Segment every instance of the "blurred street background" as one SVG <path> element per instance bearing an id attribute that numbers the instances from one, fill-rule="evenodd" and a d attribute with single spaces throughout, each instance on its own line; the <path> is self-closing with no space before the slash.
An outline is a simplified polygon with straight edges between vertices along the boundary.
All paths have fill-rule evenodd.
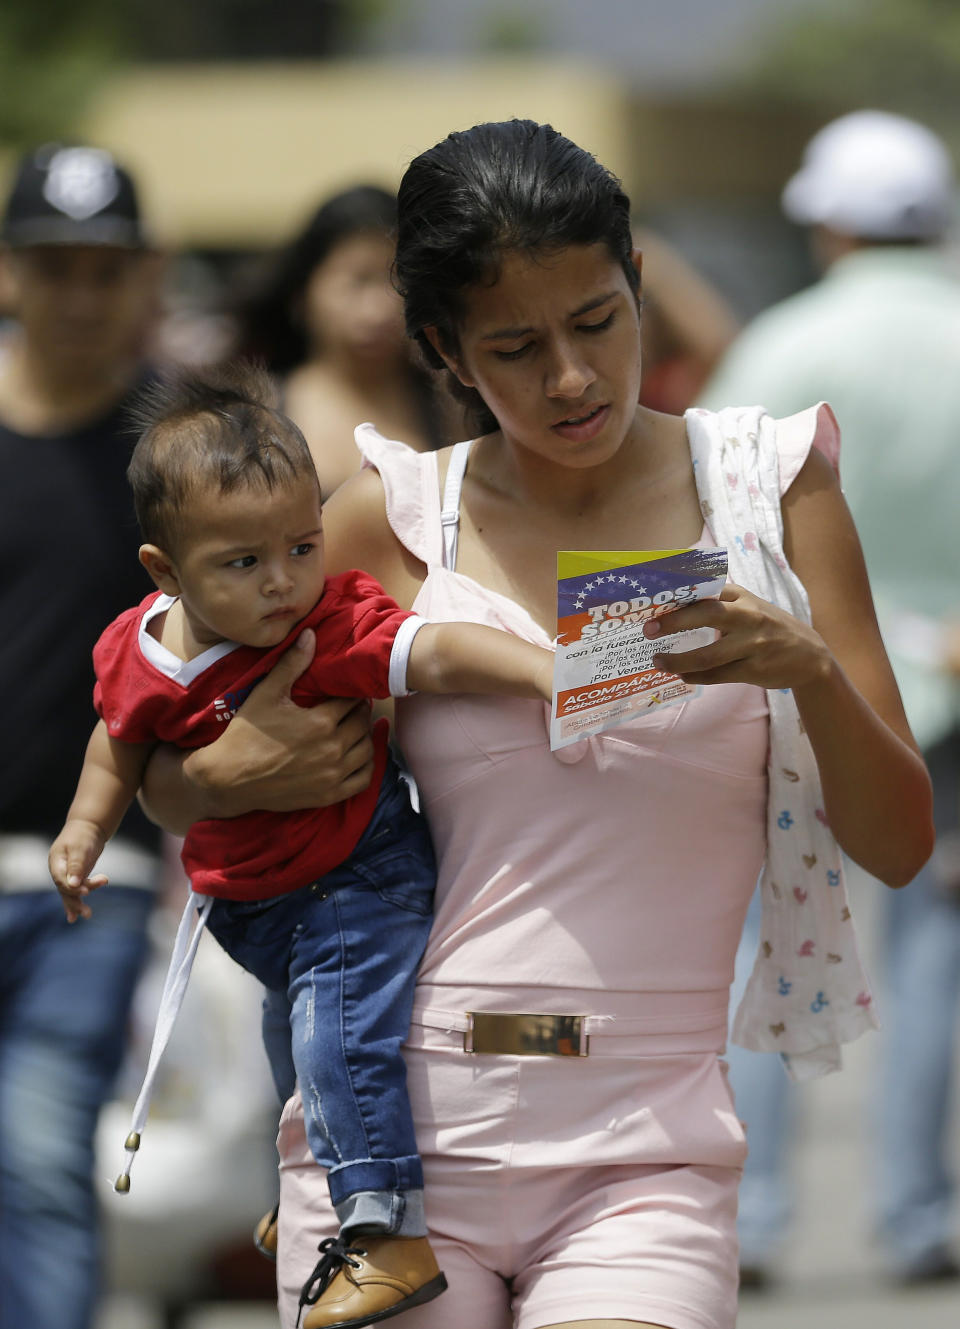
<path id="1" fill-rule="evenodd" d="M 917 117 L 937 131 L 960 162 L 960 6 L 950 0 L 253 0 L 3 0 L 0 20 L 0 186 L 24 149 L 52 140 L 89 142 L 108 149 L 135 174 L 154 240 L 170 257 L 153 359 L 198 364 L 220 359 L 233 344 L 235 307 L 270 252 L 293 235 L 322 198 L 362 181 L 394 189 L 409 158 L 458 127 L 516 116 L 549 121 L 619 174 L 633 202 L 637 224 L 663 238 L 715 288 L 742 322 L 815 278 L 802 237 L 780 214 L 779 193 L 814 131 L 843 112 L 870 106 Z M 148 1040 L 183 885 L 172 872 L 166 900 L 153 919 L 153 960 L 140 986 L 131 1028 L 129 1064 L 98 1136 L 110 1288 L 96 1329 L 275 1329 L 270 1267 L 251 1251 L 249 1229 L 275 1197 L 275 1105 L 259 1040 L 259 993 L 206 939 L 164 1073 L 131 1195 L 120 1200 L 111 1189 Z M 869 1215 L 873 1035 L 850 1050 L 845 1071 L 805 1089 L 792 1158 L 799 1194 L 790 1240 L 766 1290 L 744 1296 L 742 1329 L 902 1329 L 953 1329 L 960 1321 L 958 1283 L 894 1290 L 872 1239 Z M 854 892 L 866 936 L 876 931 L 875 894 L 861 881 Z M 956 1164 L 960 1138 L 956 1110 L 951 1130 Z M 0 355 L 5 293 L 0 283 Z"/>
<path id="2" fill-rule="evenodd" d="M 642 0 L 437 0 L 263 0 L 169 0 L 161 9 L 147 0 L 53 0 L 41 8 L 25 0 L 6 0 L 0 15 L 0 172 L 21 148 L 56 138 L 85 139 L 111 149 L 135 174 L 157 237 L 177 258 L 168 288 L 167 344 L 182 355 L 203 356 L 225 332 L 216 315 L 249 257 L 287 239 L 317 201 L 336 189 L 368 178 L 393 187 L 410 157 L 454 128 L 515 115 L 550 121 L 590 149 L 624 179 L 639 221 L 660 230 L 713 280 L 745 319 L 811 276 L 802 241 L 779 215 L 778 192 L 813 131 L 839 112 L 871 105 L 917 115 L 955 146 L 960 142 L 960 14 L 945 0 Z"/>

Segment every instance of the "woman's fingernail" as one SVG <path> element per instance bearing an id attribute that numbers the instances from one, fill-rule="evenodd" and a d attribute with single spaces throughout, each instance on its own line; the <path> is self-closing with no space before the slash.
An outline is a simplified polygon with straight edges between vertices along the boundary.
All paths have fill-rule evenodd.
<path id="1" fill-rule="evenodd" d="M 644 634 L 647 638 L 653 638 L 660 634 L 661 628 L 657 619 L 650 619 L 645 623 L 643 628 Z"/>

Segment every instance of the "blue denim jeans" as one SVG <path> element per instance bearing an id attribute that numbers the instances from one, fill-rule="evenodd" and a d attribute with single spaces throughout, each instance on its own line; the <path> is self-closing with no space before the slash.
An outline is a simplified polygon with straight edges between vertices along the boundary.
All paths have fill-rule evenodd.
<path id="1" fill-rule="evenodd" d="M 408 789 L 391 762 L 371 821 L 350 858 L 319 880 L 281 896 L 254 902 L 215 901 L 206 925 L 228 953 L 270 990 L 265 1023 L 266 1045 L 279 1091 L 289 1088 L 289 1046 L 304 1105 L 308 1143 L 317 1162 L 328 1171 L 329 1190 L 343 1230 L 366 1228 L 407 1236 L 424 1235 L 422 1165 L 417 1152 L 401 1048 L 409 1027 L 416 974 L 431 924 L 436 872 L 433 850 L 425 820 L 411 808 Z M 282 1036 L 284 1010 L 289 1024 L 287 1042 Z"/>
<path id="2" fill-rule="evenodd" d="M 879 1037 L 879 1085 L 874 1097 L 875 1130 L 872 1198 L 879 1232 L 892 1266 L 905 1269 L 928 1252 L 953 1243 L 956 1183 L 949 1168 L 951 1103 L 960 1028 L 960 884 L 955 877 L 945 881 L 937 854 L 905 888 L 893 892 L 874 882 L 884 916 L 884 941 L 879 989 L 882 1025 Z M 790 1167 L 794 1128 L 800 1107 L 798 1087 L 787 1079 L 776 1056 L 730 1046 L 728 1057 L 738 1116 L 746 1121 L 749 1151 L 740 1192 L 738 1226 L 743 1264 L 765 1264 L 781 1245 L 793 1213 L 794 1181 Z M 956 732 L 924 753 L 934 785 L 934 812 L 940 849 L 957 840 L 960 803 L 960 735 Z M 749 909 L 737 961 L 732 1006 L 744 986 L 758 946 L 760 919 L 760 896 L 756 893 Z M 960 862 L 946 866 L 957 874 Z"/>
<path id="3" fill-rule="evenodd" d="M 742 1266 L 763 1266 L 778 1254 L 793 1215 L 793 1182 L 790 1167 L 798 1104 L 796 1086 L 788 1078 L 777 1054 L 751 1051 L 730 1043 L 725 1054 L 738 1117 L 745 1122 L 748 1146 L 739 1195 L 737 1226 Z M 759 890 L 755 890 L 748 910 L 736 959 L 734 984 L 731 989 L 731 1019 L 743 995 L 754 963 L 760 941 L 761 901 Z"/>
<path id="4" fill-rule="evenodd" d="M 100 1108 L 110 1093 L 126 1044 L 128 1010 L 147 948 L 146 926 L 154 895 L 150 891 L 111 884 L 92 898 L 93 919 L 68 926 L 57 891 L 47 881 L 42 889 L 0 895 L 0 1324 L 6 1329 L 91 1329 L 100 1276 L 99 1225 L 94 1183 L 94 1133 Z"/>
<path id="5" fill-rule="evenodd" d="M 879 1230 L 892 1262 L 906 1266 L 935 1248 L 953 1245 L 956 1183 L 949 1166 L 951 1105 L 960 1021 L 960 861 L 944 862 L 941 856 L 952 844 L 956 850 L 960 816 L 960 732 L 956 732 L 925 753 L 933 784 L 938 847 L 933 859 L 905 889 L 885 893 L 885 934 L 879 1092 L 876 1096 L 877 1139 L 876 1168 Z"/>

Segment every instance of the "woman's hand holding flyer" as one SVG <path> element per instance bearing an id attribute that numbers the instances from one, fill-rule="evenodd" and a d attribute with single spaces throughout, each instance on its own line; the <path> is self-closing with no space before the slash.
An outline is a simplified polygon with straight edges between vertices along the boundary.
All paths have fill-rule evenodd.
<path id="1" fill-rule="evenodd" d="M 705 598 L 717 598 L 727 579 L 727 552 L 719 547 L 662 551 L 563 551 L 558 554 L 558 623 L 551 729 L 551 749 L 555 750 L 653 709 L 693 697 L 701 690 L 657 666 L 652 658 L 663 651 L 663 643 L 644 636 L 644 622 Z M 691 650 L 715 639 L 714 629 L 702 628 L 671 636 L 670 650 Z"/>

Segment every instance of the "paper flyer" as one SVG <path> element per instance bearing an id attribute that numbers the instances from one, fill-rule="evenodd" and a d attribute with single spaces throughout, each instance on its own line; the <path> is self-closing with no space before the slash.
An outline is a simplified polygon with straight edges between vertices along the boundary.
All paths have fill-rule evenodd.
<path id="1" fill-rule="evenodd" d="M 708 644 L 716 638 L 713 628 L 696 629 L 671 636 L 668 643 L 643 636 L 643 625 L 648 619 L 720 594 L 727 577 L 727 550 L 715 547 L 656 551 L 560 551 L 557 558 L 558 592 L 557 643 L 551 728 L 552 751 L 661 707 L 671 705 L 696 695 L 700 689 L 657 667 L 651 658 L 662 650 L 681 651 Z"/>

